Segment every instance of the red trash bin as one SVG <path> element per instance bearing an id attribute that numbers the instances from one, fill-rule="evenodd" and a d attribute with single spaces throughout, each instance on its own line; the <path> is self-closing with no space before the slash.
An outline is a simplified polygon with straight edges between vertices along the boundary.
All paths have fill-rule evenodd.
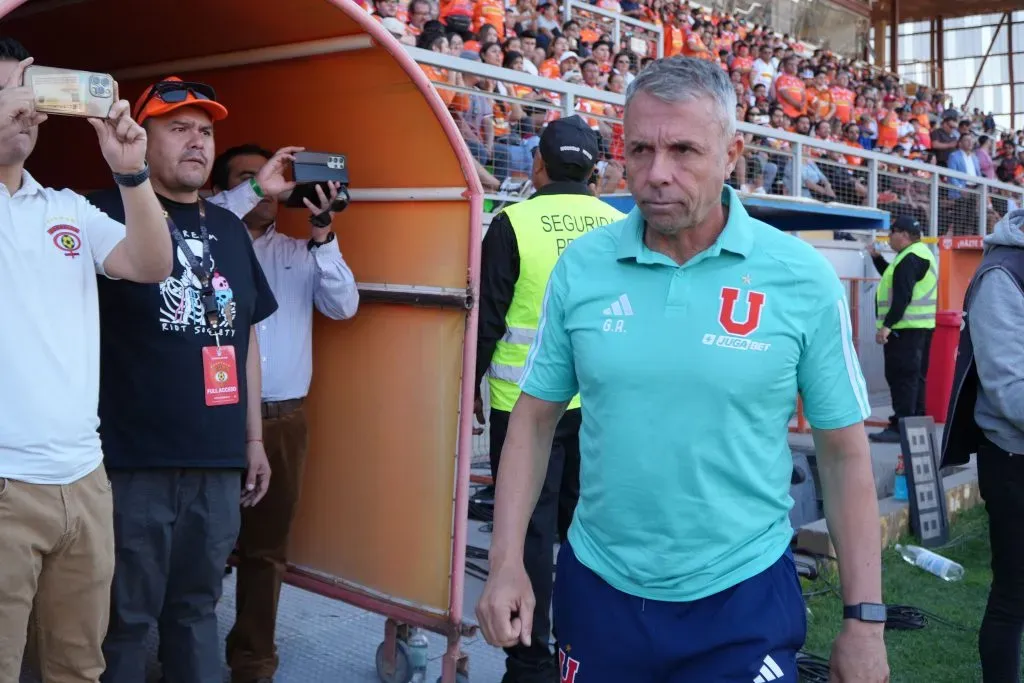
<path id="1" fill-rule="evenodd" d="M 956 358 L 962 322 L 962 313 L 958 311 L 941 311 L 936 314 L 936 324 L 931 345 L 928 374 L 926 380 L 926 414 L 934 419 L 936 423 L 945 423 L 955 370 Z"/>

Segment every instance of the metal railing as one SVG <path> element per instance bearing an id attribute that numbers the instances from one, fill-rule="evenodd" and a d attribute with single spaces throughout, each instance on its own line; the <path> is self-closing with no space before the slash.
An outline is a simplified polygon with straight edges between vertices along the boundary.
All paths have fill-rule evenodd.
<path id="1" fill-rule="evenodd" d="M 928 228 L 929 236 L 952 234 L 986 234 L 1009 206 L 1008 200 L 1024 207 L 1024 188 L 889 154 L 884 154 L 768 127 L 739 122 L 736 129 L 752 139 L 744 155 L 746 168 L 760 171 L 765 193 L 804 196 L 916 215 Z M 477 149 L 474 155 L 506 189 L 529 176 L 529 160 L 535 140 L 545 120 L 564 115 L 580 114 L 607 133 L 620 134 L 621 119 L 608 113 L 620 112 L 626 99 L 620 94 L 414 48 L 407 48 L 414 60 L 423 64 L 505 84 L 507 93 L 486 92 L 474 87 L 434 83 L 440 91 L 448 90 L 479 99 L 477 103 L 511 110 L 513 104 L 521 108 L 523 116 L 514 128 L 522 132 L 493 144 L 497 153 L 481 159 Z M 499 203 L 519 201 L 526 193 L 493 190 L 487 197 Z M 827 180 L 833 196 L 824 195 L 812 189 L 807 178 L 821 175 Z"/>
<path id="2" fill-rule="evenodd" d="M 656 55 L 659 59 L 664 56 L 664 33 L 662 28 L 656 25 L 633 18 L 620 13 L 598 7 L 582 0 L 565 0 L 562 6 L 563 12 L 563 21 L 575 20 L 585 23 L 592 21 L 591 17 L 600 17 L 603 24 L 612 23 L 612 43 L 616 52 L 620 47 L 624 26 L 627 30 L 627 34 L 640 39 L 646 43 L 655 42 L 656 48 Z M 649 49 L 644 50 L 643 56 L 651 56 Z M 631 45 L 634 52 L 638 51 Z M 639 36 L 632 35 L 640 32 Z"/>

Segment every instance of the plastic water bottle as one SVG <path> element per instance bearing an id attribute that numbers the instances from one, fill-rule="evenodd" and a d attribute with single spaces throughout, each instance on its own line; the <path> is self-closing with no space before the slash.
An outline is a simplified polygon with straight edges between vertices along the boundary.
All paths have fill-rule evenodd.
<path id="1" fill-rule="evenodd" d="M 421 629 L 414 629 L 407 643 L 409 652 L 410 666 L 412 673 L 411 683 L 422 683 L 426 681 L 426 670 L 428 659 L 428 651 L 429 643 L 427 638 Z"/>
<path id="2" fill-rule="evenodd" d="M 959 564 L 927 549 L 912 545 L 904 546 L 896 543 L 895 548 L 907 562 L 925 570 L 946 581 L 952 582 L 961 580 L 965 572 L 964 568 Z"/>

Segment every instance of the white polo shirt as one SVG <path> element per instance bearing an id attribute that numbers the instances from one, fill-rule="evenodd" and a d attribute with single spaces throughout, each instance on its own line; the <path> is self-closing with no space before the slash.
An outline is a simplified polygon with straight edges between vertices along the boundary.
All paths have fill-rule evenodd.
<path id="1" fill-rule="evenodd" d="M 28 173 L 23 171 L 22 187 L 12 197 L 4 185 L 0 183 L 0 477 L 37 484 L 69 484 L 92 472 L 103 459 L 98 432 L 99 330 L 96 276 L 109 253 L 124 238 L 126 229 L 73 191 L 44 188 Z"/>

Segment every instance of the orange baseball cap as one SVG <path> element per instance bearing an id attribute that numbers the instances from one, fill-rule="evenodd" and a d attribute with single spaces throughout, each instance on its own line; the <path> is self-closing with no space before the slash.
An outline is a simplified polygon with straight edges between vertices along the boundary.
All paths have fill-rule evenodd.
<path id="1" fill-rule="evenodd" d="M 133 110 L 133 118 L 141 125 L 146 118 L 164 115 L 182 107 L 191 106 L 198 107 L 206 111 L 214 121 L 222 120 L 228 116 L 228 110 L 217 101 L 213 88 L 208 85 L 196 82 L 187 82 L 176 76 L 171 76 L 149 86 L 136 101 Z"/>

